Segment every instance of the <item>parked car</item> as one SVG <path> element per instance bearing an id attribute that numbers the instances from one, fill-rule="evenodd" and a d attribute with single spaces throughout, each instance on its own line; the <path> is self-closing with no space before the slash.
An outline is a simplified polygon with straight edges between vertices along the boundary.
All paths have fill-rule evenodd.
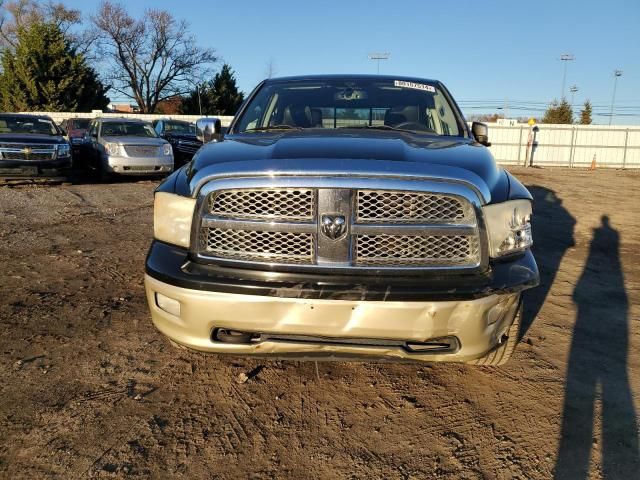
<path id="1" fill-rule="evenodd" d="M 50 117 L 39 115 L 0 113 L 0 177 L 5 179 L 12 178 L 27 178 L 36 177 L 63 178 L 68 176 L 72 167 L 72 157 L 70 145 L 64 137 L 62 130 L 56 125 Z"/>
<path id="2" fill-rule="evenodd" d="M 161 174 L 165 175 L 171 172 L 174 166 L 174 159 L 171 145 L 165 140 L 158 137 L 151 123 L 135 119 L 113 118 L 98 118 L 91 121 L 85 140 L 89 148 L 89 162 L 103 178 L 108 177 L 113 174 L 124 175 L 138 175 Z"/>
<path id="3" fill-rule="evenodd" d="M 189 162 L 197 151 L 202 145 L 201 141 L 197 139 L 195 129 L 195 124 L 180 120 L 166 119 L 154 120 L 153 124 L 157 134 L 162 138 L 166 139 L 171 145 L 173 150 L 176 165 L 181 165 Z"/>
<path id="4" fill-rule="evenodd" d="M 474 122 L 470 129 L 447 89 L 438 81 L 404 77 L 336 75 L 269 79 L 258 85 L 238 113 L 222 141 L 203 145 L 189 165 L 177 171 L 155 190 L 154 237 L 146 262 L 145 291 L 155 326 L 177 345 L 206 352 L 312 359 L 378 358 L 407 361 L 453 361 L 487 365 L 503 364 L 511 355 L 517 342 L 522 312 L 522 292 L 539 284 L 539 274 L 531 249 L 532 196 L 514 176 L 497 165 L 490 152 L 486 125 Z M 219 134 L 220 123 L 205 118 L 197 122 L 197 134 L 205 142 Z"/>
<path id="5" fill-rule="evenodd" d="M 66 135 L 67 139 L 71 145 L 72 151 L 76 166 L 77 166 L 79 162 L 86 154 L 85 136 L 92 118 L 79 118 L 70 118 L 63 120 L 60 126 Z"/>

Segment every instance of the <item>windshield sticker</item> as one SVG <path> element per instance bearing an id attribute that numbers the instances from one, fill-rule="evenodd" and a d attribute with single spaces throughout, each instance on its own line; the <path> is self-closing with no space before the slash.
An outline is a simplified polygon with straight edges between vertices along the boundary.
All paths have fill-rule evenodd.
<path id="1" fill-rule="evenodd" d="M 397 87 L 414 89 L 426 91 L 433 93 L 435 93 L 435 88 L 430 85 L 411 82 L 405 81 L 395 80 L 393 84 Z"/>

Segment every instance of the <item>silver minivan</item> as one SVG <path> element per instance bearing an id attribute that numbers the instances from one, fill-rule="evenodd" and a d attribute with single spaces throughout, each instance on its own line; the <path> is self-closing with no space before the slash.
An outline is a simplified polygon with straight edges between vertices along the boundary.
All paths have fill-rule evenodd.
<path id="1" fill-rule="evenodd" d="M 174 170 L 174 159 L 171 145 L 165 140 L 159 137 L 150 122 L 135 119 L 115 118 L 96 118 L 91 123 L 86 135 L 86 143 L 89 148 L 89 164 L 95 168 L 103 179 L 113 174 L 126 175 L 165 175 Z"/>

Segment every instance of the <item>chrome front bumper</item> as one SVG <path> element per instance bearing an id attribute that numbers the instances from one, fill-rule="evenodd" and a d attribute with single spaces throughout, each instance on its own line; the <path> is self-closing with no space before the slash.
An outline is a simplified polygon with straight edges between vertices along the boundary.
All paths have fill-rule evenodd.
<path id="1" fill-rule="evenodd" d="M 173 156 L 152 157 L 137 157 L 115 156 L 103 157 L 103 166 L 104 170 L 110 173 L 129 175 L 164 174 L 172 172 L 174 167 L 174 160 Z"/>
<path id="2" fill-rule="evenodd" d="M 375 301 L 302 299 L 214 292 L 177 287 L 145 275 L 145 288 L 153 322 L 160 331 L 174 341 L 189 348 L 205 352 L 307 359 L 326 359 L 347 360 L 355 358 L 409 361 L 453 361 L 462 362 L 479 358 L 495 347 L 513 322 L 519 302 L 519 293 L 495 294 L 476 299 L 452 301 Z M 371 345 L 358 345 L 360 339 L 414 342 L 422 342 L 443 337 L 456 337 L 458 346 L 453 352 L 415 352 L 399 346 Z M 275 335 L 305 337 L 304 341 L 289 340 L 285 341 L 273 340 L 241 344 L 224 343 L 212 340 L 212 332 L 218 328 Z M 157 294 L 179 302 L 179 312 L 170 313 L 158 306 Z M 339 342 L 313 341 L 313 338 L 339 339 Z"/>

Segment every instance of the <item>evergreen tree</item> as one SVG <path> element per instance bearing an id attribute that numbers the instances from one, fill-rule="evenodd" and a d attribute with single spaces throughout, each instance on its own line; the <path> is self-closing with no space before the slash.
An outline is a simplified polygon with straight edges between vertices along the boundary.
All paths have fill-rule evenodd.
<path id="1" fill-rule="evenodd" d="M 590 103 L 587 99 L 584 104 L 583 108 L 580 114 L 580 119 L 579 123 L 583 125 L 590 125 L 592 122 L 592 108 Z"/>
<path id="2" fill-rule="evenodd" d="M 183 113 L 188 114 L 199 114 L 201 105 L 203 115 L 234 115 L 237 111 L 244 99 L 244 94 L 238 90 L 235 75 L 229 64 L 224 64 L 220 72 L 218 72 L 210 82 L 204 83 L 195 87 L 183 101 L 182 108 Z"/>
<path id="3" fill-rule="evenodd" d="M 236 82 L 235 74 L 229 64 L 224 64 L 220 72 L 215 75 L 212 84 L 213 107 L 222 115 L 234 115 L 242 103 L 244 99 L 243 93 L 239 91 Z"/>
<path id="4" fill-rule="evenodd" d="M 88 66 L 83 55 L 76 54 L 69 41 L 57 25 L 53 23 L 35 22 L 17 29 L 15 49 L 3 49 L 1 55 L 0 92 L 0 111 L 58 111 L 87 112 L 93 109 L 104 109 L 110 101 L 105 95 L 108 90 L 99 80 L 95 70 Z"/>
<path id="5" fill-rule="evenodd" d="M 542 120 L 542 123 L 557 124 L 573 124 L 573 114 L 571 106 L 564 97 L 559 103 L 557 100 L 552 101 L 551 105 L 547 109 Z"/>

